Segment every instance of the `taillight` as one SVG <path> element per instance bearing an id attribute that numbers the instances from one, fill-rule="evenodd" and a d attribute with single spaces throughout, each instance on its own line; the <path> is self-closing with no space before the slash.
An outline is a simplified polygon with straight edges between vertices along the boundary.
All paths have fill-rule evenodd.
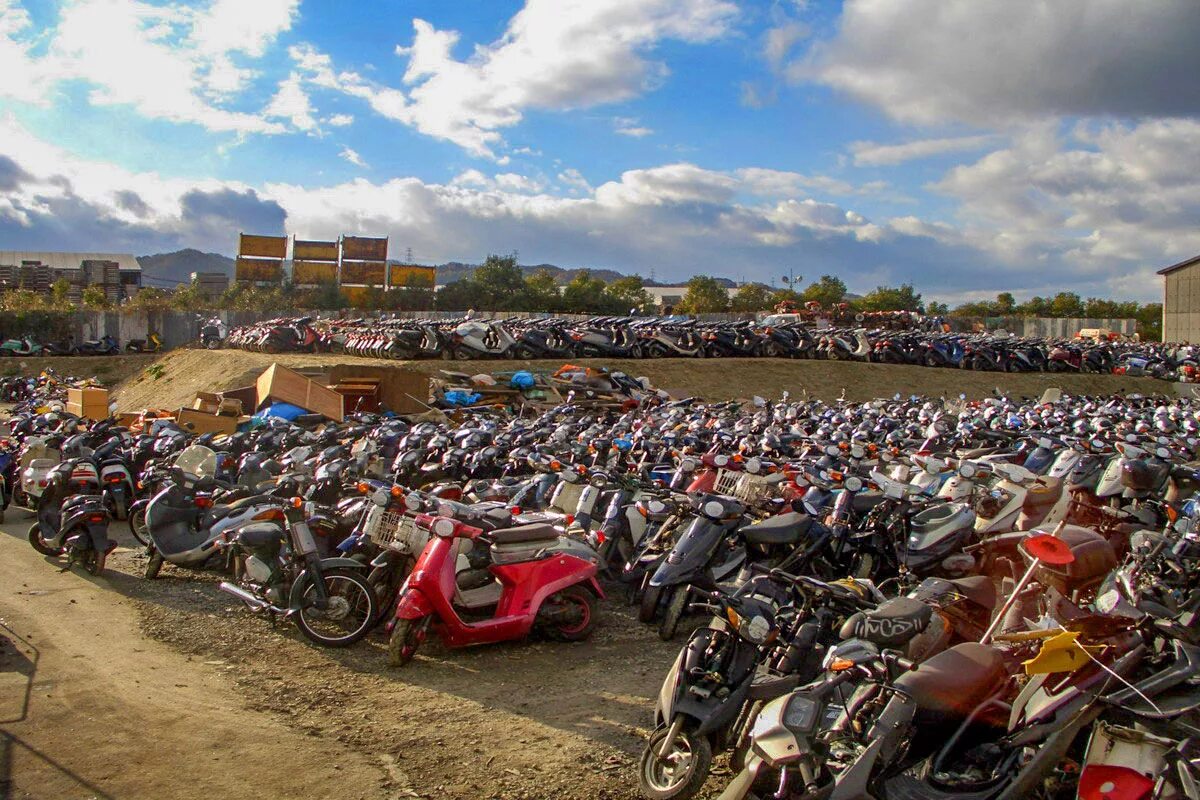
<path id="1" fill-rule="evenodd" d="M 119 474 L 111 474 L 105 477 L 105 481 L 109 483 L 119 483 L 123 482 L 123 477 Z"/>
<path id="2" fill-rule="evenodd" d="M 48 480 L 46 479 L 39 479 L 37 483 L 38 483 L 38 486 L 43 488 L 47 486 L 48 486 Z"/>
<path id="3" fill-rule="evenodd" d="M 1085 766 L 1078 783 L 1078 800 L 1147 800 L 1151 797 L 1155 784 L 1153 780 L 1131 768 L 1119 766 L 1094 764 Z"/>
<path id="4" fill-rule="evenodd" d="M 597 530 L 595 534 L 596 545 L 602 545 L 607 540 L 602 530 Z"/>
<path id="5" fill-rule="evenodd" d="M 87 515 L 87 521 L 90 523 L 97 524 L 105 522 L 106 518 L 104 514 L 95 513 Z"/>
<path id="6" fill-rule="evenodd" d="M 195 506 L 201 508 L 211 508 L 214 504 L 211 497 L 203 496 L 196 496 L 193 501 Z"/>

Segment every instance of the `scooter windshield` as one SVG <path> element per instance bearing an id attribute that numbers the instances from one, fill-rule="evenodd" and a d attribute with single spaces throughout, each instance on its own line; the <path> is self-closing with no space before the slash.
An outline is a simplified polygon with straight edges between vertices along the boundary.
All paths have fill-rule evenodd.
<path id="1" fill-rule="evenodd" d="M 214 478 L 216 474 L 218 463 L 217 455 L 212 449 L 199 445 L 193 445 L 180 452 L 173 464 L 189 478 L 194 480 Z"/>

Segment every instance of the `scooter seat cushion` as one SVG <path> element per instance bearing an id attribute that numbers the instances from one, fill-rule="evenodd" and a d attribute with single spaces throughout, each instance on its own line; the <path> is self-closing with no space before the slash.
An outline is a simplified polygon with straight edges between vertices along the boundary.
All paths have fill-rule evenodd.
<path id="1" fill-rule="evenodd" d="M 272 523 L 258 523 L 245 526 L 238 531 L 237 538 L 238 543 L 246 547 L 253 548 L 266 547 L 281 542 L 284 536 L 284 530 L 277 525 Z"/>
<path id="2" fill-rule="evenodd" d="M 983 608 L 994 609 L 997 601 L 995 585 L 989 576 L 972 576 L 964 578 L 954 579 L 950 581 L 957 591 L 973 603 Z"/>
<path id="3" fill-rule="evenodd" d="M 809 515 L 797 512 L 791 512 L 771 517 L 742 528 L 740 532 L 749 544 L 767 545 L 774 544 L 792 544 L 801 540 L 811 528 L 812 519 Z"/>
<path id="4" fill-rule="evenodd" d="M 556 540 L 560 534 L 558 529 L 551 525 L 542 523 L 537 523 L 509 528 L 496 530 L 487 535 L 494 544 L 510 544 L 523 542 Z"/>
<path id="5" fill-rule="evenodd" d="M 876 491 L 863 491 L 855 494 L 851 502 L 852 509 L 856 512 L 864 513 L 870 511 L 884 499 L 883 493 Z"/>
<path id="6" fill-rule="evenodd" d="M 252 495 L 252 496 L 241 498 L 229 504 L 216 507 L 212 509 L 211 513 L 212 519 L 222 519 L 234 513 L 241 511 L 246 507 L 253 504 L 272 500 L 271 496 L 263 495 Z"/>
<path id="7" fill-rule="evenodd" d="M 841 639 L 859 638 L 873 643 L 883 648 L 898 648 L 927 628 L 933 616 L 932 607 L 918 600 L 907 597 L 898 597 L 889 600 L 872 611 L 854 613 L 843 625 L 840 632 Z"/>
<path id="8" fill-rule="evenodd" d="M 952 717 L 964 717 L 990 694 L 999 687 L 1006 674 L 1003 660 L 998 651 L 986 645 L 970 642 L 959 644 L 932 657 L 913 671 L 906 673 L 897 680 L 897 686 L 911 695 L 921 709 Z"/>

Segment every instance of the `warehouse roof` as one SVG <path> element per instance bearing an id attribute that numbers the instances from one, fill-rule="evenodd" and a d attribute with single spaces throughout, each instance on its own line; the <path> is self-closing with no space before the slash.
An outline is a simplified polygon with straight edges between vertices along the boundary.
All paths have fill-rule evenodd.
<path id="1" fill-rule="evenodd" d="M 1160 275 L 1166 275 L 1184 268 L 1198 264 L 1200 264 L 1200 255 L 1182 261 L 1162 269 L 1156 273 Z"/>
<path id="2" fill-rule="evenodd" d="M 19 266 L 25 261 L 38 262 L 55 269 L 79 269 L 83 260 L 116 261 L 119 265 L 119 269 L 140 271 L 141 267 L 134 255 L 125 253 L 67 252 L 27 251 L 18 251 L 0 250 L 0 265 Z"/>

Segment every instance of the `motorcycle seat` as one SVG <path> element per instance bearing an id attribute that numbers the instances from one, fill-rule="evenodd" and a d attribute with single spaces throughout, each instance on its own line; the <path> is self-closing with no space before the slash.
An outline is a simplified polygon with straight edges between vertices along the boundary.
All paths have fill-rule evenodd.
<path id="1" fill-rule="evenodd" d="M 857 638 L 871 642 L 883 648 L 898 648 L 927 628 L 933 616 L 932 607 L 918 600 L 902 596 L 887 601 L 875 609 L 854 614 L 843 625 L 839 634 L 842 639 Z"/>
<path id="2" fill-rule="evenodd" d="M 986 609 L 995 609 L 997 597 L 996 598 L 995 583 L 987 576 L 973 576 L 969 577 L 949 580 L 956 590 L 974 604 Z"/>
<path id="3" fill-rule="evenodd" d="M 249 548 L 260 548 L 280 542 L 284 536 L 284 532 L 278 525 L 271 523 L 257 523 L 248 525 L 240 529 L 237 536 L 238 543 Z"/>
<path id="4" fill-rule="evenodd" d="M 492 543 L 501 545 L 527 542 L 556 540 L 560 535 L 558 529 L 549 524 L 541 523 L 536 523 L 509 528 L 496 530 L 489 533 L 487 537 Z"/>
<path id="5" fill-rule="evenodd" d="M 233 513 L 243 510 L 246 506 L 257 503 L 270 501 L 274 499 L 267 495 L 254 495 L 238 499 L 227 505 L 223 505 L 212 509 L 211 515 L 214 520 L 222 519 Z"/>
<path id="6" fill-rule="evenodd" d="M 921 709 L 953 717 L 961 718 L 967 715 L 1002 683 L 1006 674 L 1003 660 L 998 651 L 986 645 L 969 642 L 957 645 L 934 656 L 914 670 L 900 677 L 895 685 L 910 694 Z"/>
<path id="7" fill-rule="evenodd" d="M 747 543 L 760 545 L 783 544 L 794 544 L 805 536 L 811 527 L 812 519 L 809 515 L 797 512 L 790 512 L 766 519 L 741 528 L 740 532 Z"/>
<path id="8" fill-rule="evenodd" d="M 854 494 L 851 504 L 852 509 L 856 512 L 862 513 L 870 511 L 884 499 L 883 493 L 876 491 L 865 491 Z"/>

